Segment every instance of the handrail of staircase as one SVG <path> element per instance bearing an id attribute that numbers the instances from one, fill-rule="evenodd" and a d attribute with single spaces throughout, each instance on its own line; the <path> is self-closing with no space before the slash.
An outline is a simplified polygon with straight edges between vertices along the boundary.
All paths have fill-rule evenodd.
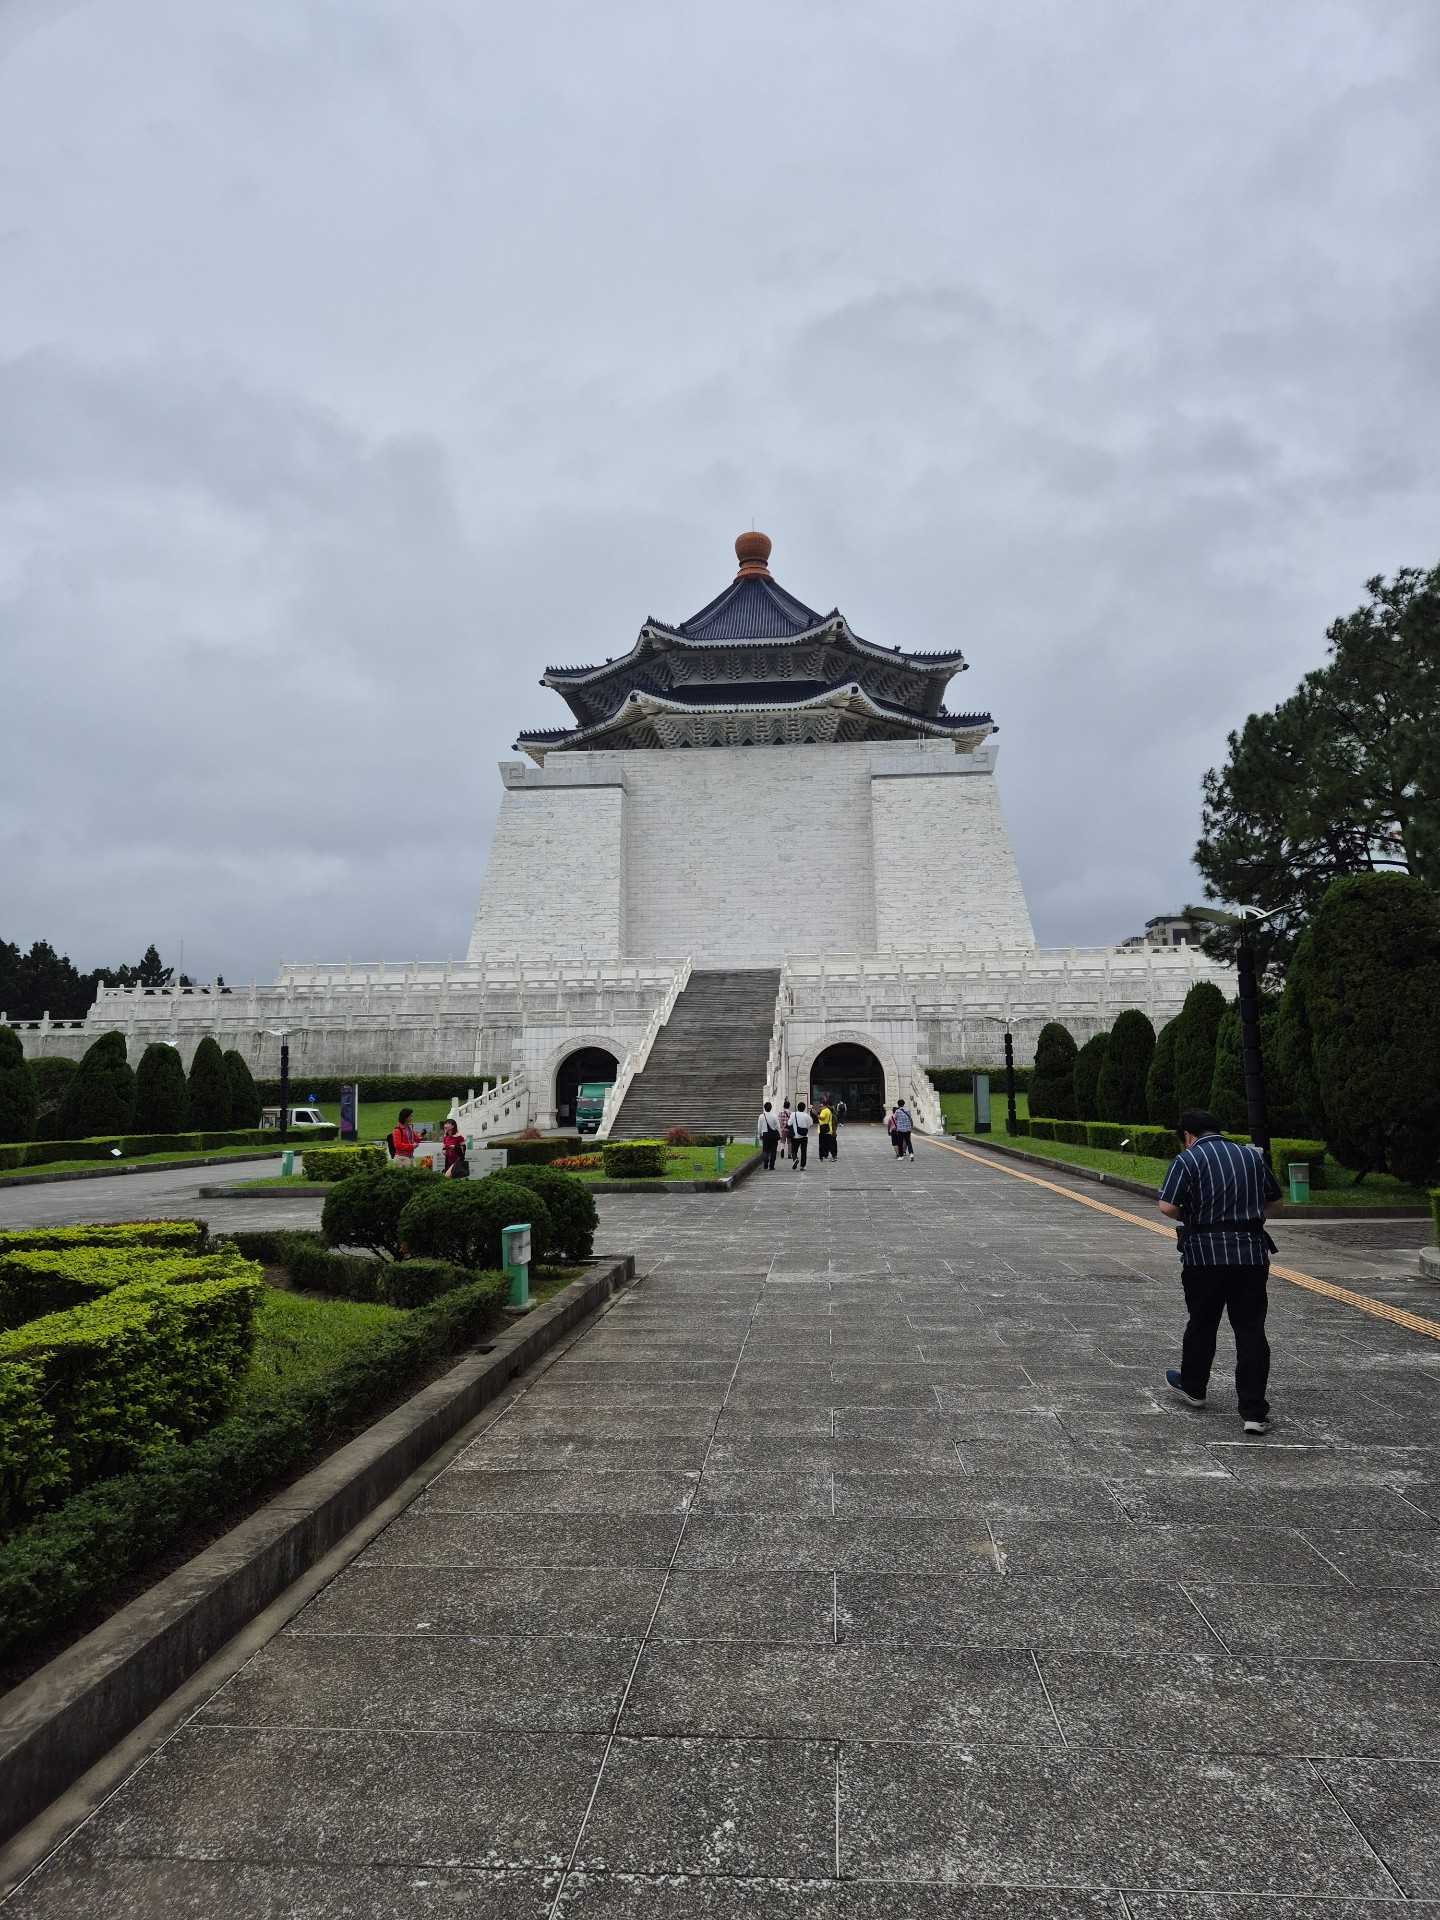
<path id="1" fill-rule="evenodd" d="M 782 969 L 767 1057 L 762 1101 L 784 1093 L 784 1053 L 786 992 L 784 973 Z"/>
<path id="2" fill-rule="evenodd" d="M 626 1094 L 635 1077 L 643 1070 L 659 1033 L 668 1022 L 677 999 L 689 983 L 693 962 L 688 956 L 676 970 L 669 987 L 654 1011 L 640 1042 L 627 1053 L 616 1079 L 607 1093 L 596 1135 L 597 1140 L 608 1138 Z"/>
<path id="3" fill-rule="evenodd" d="M 453 1100 L 449 1117 L 457 1122 L 460 1132 L 468 1138 L 522 1130 L 530 1121 L 530 1099 L 527 1077 L 522 1070 L 500 1080 L 478 1096 L 471 1093 L 466 1101 Z"/>

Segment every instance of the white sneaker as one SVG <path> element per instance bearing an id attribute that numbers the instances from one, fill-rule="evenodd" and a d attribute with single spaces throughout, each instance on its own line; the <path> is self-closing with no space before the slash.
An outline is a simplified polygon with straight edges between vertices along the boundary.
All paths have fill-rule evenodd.
<path id="1" fill-rule="evenodd" d="M 1259 1436 L 1268 1433 L 1270 1426 L 1269 1418 L 1246 1418 L 1243 1423 L 1243 1430 L 1246 1434 Z"/>

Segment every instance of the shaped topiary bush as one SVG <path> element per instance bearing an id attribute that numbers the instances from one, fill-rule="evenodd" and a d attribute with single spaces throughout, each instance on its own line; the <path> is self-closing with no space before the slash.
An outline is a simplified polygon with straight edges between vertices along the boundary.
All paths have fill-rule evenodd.
<path id="1" fill-rule="evenodd" d="M 396 1260 L 402 1256 L 401 1215 L 416 1196 L 418 1184 L 436 1182 L 436 1176 L 417 1168 L 386 1166 L 376 1170 L 360 1172 L 340 1181 L 324 1201 L 320 1230 L 331 1247 L 359 1246 Z"/>
<path id="2" fill-rule="evenodd" d="M 209 1035 L 201 1039 L 192 1058 L 188 1083 L 191 1128 L 198 1131 L 226 1131 L 230 1125 L 230 1090 L 223 1055 L 217 1042 Z"/>
<path id="3" fill-rule="evenodd" d="M 1160 1029 L 1146 1080 L 1144 1114 L 1153 1128 L 1173 1129 L 1177 1122 L 1179 1109 L 1176 1097 L 1175 1074 L 1175 1056 L 1180 1016 L 1176 1015 Z"/>
<path id="4" fill-rule="evenodd" d="M 400 1233 L 407 1257 L 439 1259 L 470 1270 L 496 1270 L 502 1263 L 500 1232 L 505 1227 L 529 1222 L 532 1230 L 532 1264 L 542 1263 L 554 1242 L 550 1212 L 539 1194 L 496 1173 L 477 1182 L 435 1180 L 413 1196 L 400 1218 Z"/>
<path id="5" fill-rule="evenodd" d="M 28 1141 L 33 1136 L 37 1105 L 35 1085 L 24 1058 L 23 1046 L 18 1036 L 9 1026 L 0 1027 L 0 1142 L 12 1143 Z"/>
<path id="6" fill-rule="evenodd" d="M 1085 1042 L 1077 1051 L 1072 1075 L 1076 1118 L 1088 1121 L 1099 1118 L 1098 1093 L 1100 1076 L 1109 1040 L 1109 1034 L 1100 1034 Z"/>
<path id="7" fill-rule="evenodd" d="M 385 1147 L 378 1142 L 356 1146 L 303 1147 L 302 1163 L 304 1178 L 319 1183 L 337 1183 L 358 1173 L 388 1170 L 388 1158 Z"/>
<path id="8" fill-rule="evenodd" d="M 627 1141 L 606 1141 L 602 1146 L 603 1168 L 606 1177 L 612 1179 L 641 1178 L 663 1178 L 666 1170 L 666 1147 L 662 1140 L 631 1140 Z"/>
<path id="9" fill-rule="evenodd" d="M 37 1141 L 60 1137 L 62 1105 L 65 1091 L 78 1069 L 76 1062 L 59 1056 L 42 1056 L 27 1060 L 27 1069 L 33 1081 L 36 1097 L 36 1113 L 33 1136 Z"/>
<path id="10" fill-rule="evenodd" d="M 593 1194 L 586 1182 L 553 1167 L 528 1167 L 506 1168 L 503 1177 L 506 1184 L 522 1186 L 539 1195 L 550 1213 L 554 1235 L 553 1250 L 568 1261 L 588 1260 L 592 1256 L 594 1235 L 598 1224 L 598 1211 Z"/>
<path id="11" fill-rule="evenodd" d="M 1077 1055 L 1076 1043 L 1067 1028 L 1056 1022 L 1047 1022 L 1038 1035 L 1029 1099 L 1029 1110 L 1032 1115 L 1066 1120 L 1075 1118 L 1074 1068 Z"/>
<path id="12" fill-rule="evenodd" d="M 1237 1002 L 1227 1007 L 1217 1030 L 1214 1063 L 1210 1088 L 1205 1104 L 1218 1120 L 1221 1130 L 1246 1133 L 1248 1129 L 1248 1106 L 1245 1092 L 1243 1054 L 1243 1035 L 1239 1007 Z"/>
<path id="13" fill-rule="evenodd" d="M 65 1089 L 57 1138 L 72 1140 L 126 1132 L 131 1124 L 135 1099 L 135 1076 L 128 1064 L 125 1037 L 116 1030 L 100 1036 L 87 1051 Z"/>
<path id="14" fill-rule="evenodd" d="M 1157 1043 L 1154 1026 L 1142 1010 L 1127 1009 L 1118 1016 L 1112 1029 L 1098 1084 L 1098 1119 L 1128 1126 L 1141 1123 L 1146 1117 L 1146 1082 Z"/>
<path id="15" fill-rule="evenodd" d="M 473 1274 L 446 1261 L 415 1258 L 386 1264 L 382 1269 L 381 1297 L 386 1304 L 399 1308 L 410 1309 L 427 1306 L 444 1295 L 463 1287 L 476 1278 Z"/>
<path id="16" fill-rule="evenodd" d="M 231 1049 L 222 1054 L 228 1086 L 230 1115 L 228 1124 L 231 1129 L 259 1128 L 263 1104 L 247 1062 L 237 1050 Z"/>
<path id="17" fill-rule="evenodd" d="M 1207 1106 L 1214 1069 L 1216 1039 L 1220 1022 L 1226 1010 L 1225 996 L 1214 982 L 1201 981 L 1190 987 L 1178 1018 L 1174 1055 L 1174 1088 L 1177 1114 L 1187 1109 L 1202 1109 Z"/>
<path id="18" fill-rule="evenodd" d="M 146 1047 L 136 1071 L 134 1125 L 137 1132 L 166 1135 L 183 1131 L 189 1126 L 189 1095 L 186 1077 L 177 1049 L 165 1043 L 152 1043 Z"/>

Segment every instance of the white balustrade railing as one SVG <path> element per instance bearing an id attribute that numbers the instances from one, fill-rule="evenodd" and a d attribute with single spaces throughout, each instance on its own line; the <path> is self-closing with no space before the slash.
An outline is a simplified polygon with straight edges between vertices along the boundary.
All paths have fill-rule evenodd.
<path id="1" fill-rule="evenodd" d="M 910 1069 L 906 1098 L 915 1124 L 925 1134 L 938 1134 L 944 1131 L 943 1113 L 938 1092 L 924 1067 L 917 1064 Z"/>
<path id="2" fill-rule="evenodd" d="M 616 1079 L 607 1093 L 596 1138 L 608 1139 L 627 1092 L 635 1077 L 642 1071 L 660 1031 L 667 1024 L 679 995 L 683 992 L 691 977 L 692 961 L 687 957 L 673 976 L 670 987 L 655 1009 L 640 1042 L 626 1054 Z"/>
<path id="3" fill-rule="evenodd" d="M 518 1071 L 476 1097 L 472 1092 L 466 1101 L 453 1100 L 449 1117 L 457 1122 L 460 1132 L 468 1138 L 483 1138 L 521 1131 L 530 1121 L 530 1094 L 525 1074 Z"/>

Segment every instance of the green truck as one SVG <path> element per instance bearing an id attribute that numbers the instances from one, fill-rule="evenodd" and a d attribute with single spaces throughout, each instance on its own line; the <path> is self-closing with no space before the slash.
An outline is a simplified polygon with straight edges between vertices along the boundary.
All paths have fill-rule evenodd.
<path id="1" fill-rule="evenodd" d="M 582 1134 L 597 1132 L 602 1119 L 605 1101 L 613 1083 L 583 1083 L 577 1088 L 575 1115 L 577 1131 Z"/>

